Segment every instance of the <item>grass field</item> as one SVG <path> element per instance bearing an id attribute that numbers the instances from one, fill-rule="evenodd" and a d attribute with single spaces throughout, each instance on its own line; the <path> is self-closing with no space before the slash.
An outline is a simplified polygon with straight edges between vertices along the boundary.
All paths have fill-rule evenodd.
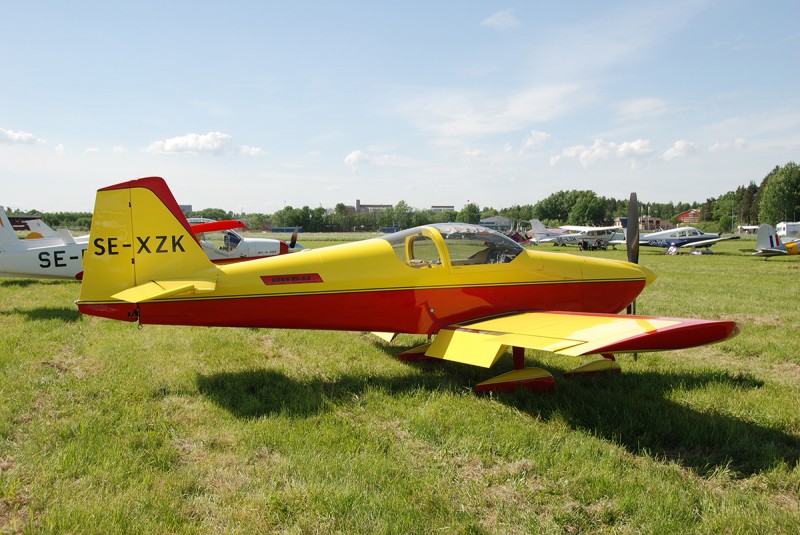
<path id="1" fill-rule="evenodd" d="M 554 392 L 477 396 L 470 391 L 473 384 L 511 368 L 508 358 L 491 370 L 446 363 L 406 364 L 393 357 L 421 339 L 404 335 L 390 346 L 365 333 L 144 326 L 81 316 L 73 304 L 79 293 L 79 283 L 0 279 L 0 533 L 797 533 L 800 520 L 800 384 L 798 258 L 755 259 L 737 251 L 747 243 L 727 242 L 714 246 L 715 255 L 669 257 L 657 249 L 642 249 L 641 263 L 655 270 L 660 278 L 638 300 L 638 313 L 741 321 L 743 332 L 730 342 L 692 350 L 619 357 L 623 374 L 586 380 L 565 380 L 560 375 L 578 361 L 529 351 L 527 362 L 553 371 L 558 381 Z M 311 248 L 344 239 L 340 236 L 302 239 Z M 623 250 L 584 254 L 623 259 Z"/>

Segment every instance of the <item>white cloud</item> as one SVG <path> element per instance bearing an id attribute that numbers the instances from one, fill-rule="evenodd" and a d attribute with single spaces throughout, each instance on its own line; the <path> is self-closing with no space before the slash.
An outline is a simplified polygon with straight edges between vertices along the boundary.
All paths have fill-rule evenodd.
<path id="1" fill-rule="evenodd" d="M 251 156 L 256 156 L 264 153 L 262 148 L 244 145 L 236 148 L 232 142 L 232 136 L 221 132 L 210 132 L 206 134 L 192 133 L 151 143 L 144 151 L 153 154 L 196 154 L 207 153 L 219 155 L 230 154 L 235 154 Z"/>
<path id="2" fill-rule="evenodd" d="M 155 154 L 178 153 L 188 153 L 193 154 L 206 153 L 223 154 L 231 149 L 232 136 L 219 132 L 210 132 L 206 134 L 197 134 L 193 133 L 152 143 L 147 147 L 146 152 Z"/>
<path id="3" fill-rule="evenodd" d="M 421 129 L 446 137 L 478 136 L 516 131 L 527 127 L 531 124 L 549 121 L 584 105 L 594 97 L 580 93 L 580 87 L 576 84 L 555 84 L 551 85 L 529 87 L 504 97 L 489 96 L 467 92 L 462 93 L 447 91 L 442 91 L 420 97 L 407 102 L 402 108 L 402 113 L 406 116 L 414 118 Z"/>
<path id="4" fill-rule="evenodd" d="M 85 152 L 88 154 L 100 153 L 100 149 L 96 147 L 90 147 L 85 150 Z"/>
<path id="5" fill-rule="evenodd" d="M 238 148 L 238 154 L 249 156 L 258 156 L 263 154 L 264 152 L 262 148 L 244 145 Z"/>
<path id="6" fill-rule="evenodd" d="M 531 130 L 531 132 L 524 138 L 522 143 L 521 152 L 531 149 L 542 144 L 551 138 L 551 134 L 543 131 Z"/>
<path id="7" fill-rule="evenodd" d="M 564 149 L 560 154 L 551 158 L 550 165 L 554 166 L 563 158 L 576 158 L 583 167 L 588 167 L 600 160 L 614 156 L 620 159 L 633 159 L 632 164 L 635 168 L 637 163 L 649 157 L 654 151 L 649 140 L 640 139 L 618 143 L 596 139 L 591 146 L 577 145 Z"/>
<path id="8" fill-rule="evenodd" d="M 112 152 L 115 154 L 123 154 L 128 152 L 128 148 L 120 146 L 116 146 L 112 148 Z"/>
<path id="9" fill-rule="evenodd" d="M 358 167 L 358 166 L 369 162 L 369 156 L 365 153 L 359 150 L 354 150 L 344 158 L 344 163 L 349 166 L 355 171 Z"/>
<path id="10" fill-rule="evenodd" d="M 520 26 L 521 24 L 520 20 L 515 16 L 512 9 L 505 9 L 492 14 L 481 22 L 481 25 L 490 27 L 497 30 L 508 30 Z"/>
<path id="11" fill-rule="evenodd" d="M 732 142 L 718 142 L 710 146 L 708 150 L 712 153 L 716 153 L 725 151 L 730 150 L 742 150 L 747 148 L 747 141 L 743 138 L 739 137 Z"/>
<path id="12" fill-rule="evenodd" d="M 671 111 L 667 102 L 663 99 L 652 97 L 639 97 L 641 98 L 632 99 L 622 102 L 616 105 L 617 113 L 617 118 L 622 121 L 633 120 L 645 118 L 649 118 L 663 115 Z"/>
<path id="13" fill-rule="evenodd" d="M 402 158 L 395 155 L 380 155 L 378 156 L 374 156 L 369 159 L 369 164 L 379 165 L 384 166 L 382 165 L 392 166 L 401 165 L 405 165 L 406 160 Z"/>
<path id="14" fill-rule="evenodd" d="M 664 161 L 670 161 L 674 159 L 691 156 L 697 153 L 697 147 L 691 142 L 684 140 L 677 140 L 673 146 L 665 151 L 662 157 Z"/>
<path id="15" fill-rule="evenodd" d="M 0 128 L 0 143 L 18 144 L 32 144 L 43 143 L 44 141 L 35 137 L 33 134 L 27 132 L 10 130 L 2 128 Z"/>
<path id="16" fill-rule="evenodd" d="M 554 165 L 563 158 L 577 158 L 580 163 L 583 167 L 587 167 L 602 158 L 606 158 L 615 151 L 616 144 L 597 139 L 591 146 L 577 145 L 564 149 L 560 155 L 551 158 L 551 165 Z"/>
<path id="17" fill-rule="evenodd" d="M 381 166 L 404 167 L 419 165 L 419 162 L 413 159 L 400 156 L 387 154 L 372 156 L 360 150 L 354 150 L 344 158 L 344 163 L 356 171 L 359 166 L 367 164 Z"/>
<path id="18" fill-rule="evenodd" d="M 624 142 L 617 147 L 617 153 L 618 157 L 635 157 L 646 156 L 653 153 L 654 150 L 651 145 L 649 140 L 638 139 L 630 142 Z"/>

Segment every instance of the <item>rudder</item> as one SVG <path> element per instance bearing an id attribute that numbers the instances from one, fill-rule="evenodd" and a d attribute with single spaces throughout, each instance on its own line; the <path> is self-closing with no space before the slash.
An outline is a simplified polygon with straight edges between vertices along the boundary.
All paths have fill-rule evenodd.
<path id="1" fill-rule="evenodd" d="M 117 184 L 98 190 L 87 252 L 84 258 L 84 275 L 78 307 L 117 300 L 120 292 L 158 281 L 175 281 L 190 278 L 214 279 L 215 268 L 202 250 L 165 181 L 158 177 L 149 177 Z"/>
<path id="2" fill-rule="evenodd" d="M 12 225 L 9 220 L 3 207 L 0 205 L 0 251 L 7 251 L 19 249 L 18 237 L 15 232 Z"/>
<path id="3" fill-rule="evenodd" d="M 756 249 L 759 250 L 779 249 L 782 247 L 782 243 L 774 227 L 767 224 L 763 224 L 758 228 L 756 243 Z"/>

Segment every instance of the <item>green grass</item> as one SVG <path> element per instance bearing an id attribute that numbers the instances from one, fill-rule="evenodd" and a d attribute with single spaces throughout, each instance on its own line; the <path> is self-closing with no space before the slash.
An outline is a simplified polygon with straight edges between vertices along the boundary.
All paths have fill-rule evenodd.
<path id="1" fill-rule="evenodd" d="M 691 350 L 621 357 L 622 375 L 588 380 L 565 380 L 560 375 L 578 361 L 529 351 L 527 363 L 551 369 L 559 380 L 552 394 L 521 393 L 480 397 L 470 392 L 473 384 L 511 368 L 507 358 L 490 371 L 449 363 L 404 364 L 393 358 L 403 349 L 421 342 L 419 337 L 401 336 L 391 347 L 364 333 L 144 326 L 80 316 L 72 303 L 79 291 L 78 283 L 0 279 L 0 532 L 61 533 L 539 533 L 795 533 L 800 519 L 800 361 L 796 341 L 800 316 L 796 295 L 798 258 L 755 259 L 737 252 L 746 243 L 717 244 L 715 255 L 669 257 L 657 249 L 642 249 L 641 262 L 656 271 L 660 278 L 638 300 L 639 313 L 740 320 L 743 334 L 722 344 Z M 623 259 L 623 250 L 584 254 Z"/>

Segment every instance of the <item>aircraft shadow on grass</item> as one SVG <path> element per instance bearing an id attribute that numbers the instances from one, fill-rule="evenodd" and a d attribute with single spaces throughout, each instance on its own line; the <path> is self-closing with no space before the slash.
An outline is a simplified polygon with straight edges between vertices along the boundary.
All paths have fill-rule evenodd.
<path id="1" fill-rule="evenodd" d="M 71 284 L 80 285 L 80 281 L 66 280 L 33 279 L 29 278 L 9 278 L 5 279 L 0 279 L 0 288 L 5 287 L 18 287 L 22 288 L 31 286 L 52 285 Z"/>
<path id="2" fill-rule="evenodd" d="M 707 475 L 721 469 L 745 477 L 784 463 L 792 469 L 800 458 L 800 439 L 784 432 L 713 411 L 701 412 L 668 399 L 669 393 L 678 387 L 688 391 L 716 384 L 740 390 L 759 389 L 764 383 L 749 376 L 733 375 L 722 370 L 696 373 L 651 372 L 615 375 L 594 378 L 560 379 L 552 392 L 544 394 L 526 391 L 509 394 L 495 394 L 495 399 L 543 421 L 558 417 L 577 430 L 583 431 L 623 447 L 632 453 L 672 461 L 691 469 L 700 475 Z M 389 377 L 344 375 L 333 381 L 318 379 L 297 381 L 276 370 L 259 369 L 241 372 L 199 375 L 197 381 L 200 392 L 236 416 L 245 419 L 284 413 L 308 417 L 323 412 L 374 387 L 397 393 L 421 389 L 462 392 L 466 384 L 474 384 L 482 380 L 486 370 L 468 368 L 450 363 L 419 363 L 408 366 L 424 366 L 424 373 Z"/>
<path id="3" fill-rule="evenodd" d="M 14 308 L 8 311 L 0 312 L 0 315 L 6 316 L 19 315 L 26 316 L 26 319 L 31 321 L 46 320 L 50 320 L 54 319 L 66 322 L 76 322 L 80 320 L 82 316 L 77 309 L 64 307 L 39 307 L 27 309 Z"/>

